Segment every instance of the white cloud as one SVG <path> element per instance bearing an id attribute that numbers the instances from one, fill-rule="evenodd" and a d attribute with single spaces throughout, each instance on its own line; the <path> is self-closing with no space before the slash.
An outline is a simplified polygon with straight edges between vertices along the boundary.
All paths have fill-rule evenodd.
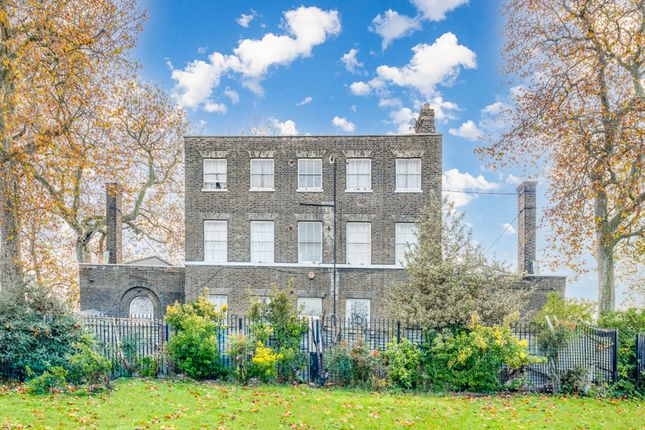
<path id="1" fill-rule="evenodd" d="M 206 46 L 202 47 L 198 47 L 197 49 L 197 52 L 200 54 L 205 54 L 207 51 L 208 47 L 204 47 Z"/>
<path id="2" fill-rule="evenodd" d="M 230 64 L 231 69 L 242 74 L 245 79 L 244 83 L 248 88 L 257 93 L 262 93 L 259 82 L 271 66 L 288 64 L 300 57 L 309 57 L 314 47 L 325 42 L 328 37 L 340 33 L 341 26 L 337 10 L 325 11 L 315 7 L 306 7 L 302 6 L 294 10 L 290 10 L 284 13 L 285 27 L 288 33 L 287 35 L 277 35 L 269 33 L 259 40 L 246 39 L 242 40 L 234 51 Z"/>
<path id="3" fill-rule="evenodd" d="M 353 83 L 350 85 L 350 90 L 352 94 L 362 96 L 370 94 L 371 90 L 371 86 L 369 84 L 362 81 L 358 81 Z"/>
<path id="4" fill-rule="evenodd" d="M 355 124 L 346 119 L 347 118 L 335 116 L 332 120 L 332 124 L 336 127 L 340 129 L 345 132 L 351 133 L 351 132 L 355 131 Z"/>
<path id="5" fill-rule="evenodd" d="M 421 23 L 419 19 L 401 15 L 397 12 L 390 9 L 383 13 L 383 15 L 379 14 L 372 20 L 372 25 L 369 29 L 373 32 L 378 34 L 383 38 L 382 43 L 382 49 L 384 50 L 396 39 L 404 37 L 409 35 L 415 31 L 421 29 Z"/>
<path id="6" fill-rule="evenodd" d="M 218 86 L 223 75 L 234 71 L 241 75 L 245 86 L 257 94 L 263 93 L 260 82 L 272 66 L 286 65 L 301 57 L 309 57 L 314 47 L 325 42 L 328 37 L 339 33 L 341 26 L 337 10 L 324 11 L 318 8 L 302 6 L 296 9 L 285 12 L 284 17 L 287 34 L 281 35 L 267 33 L 260 39 L 242 39 L 231 55 L 224 55 L 216 51 L 210 55 L 208 61 L 196 60 L 190 63 L 182 70 L 173 69 L 171 77 L 176 81 L 174 94 L 180 107 L 195 108 L 205 103 L 210 97 L 213 89 Z"/>
<path id="7" fill-rule="evenodd" d="M 288 120 L 281 122 L 274 118 L 274 125 L 278 131 L 279 135 L 295 135 L 299 134 L 299 133 L 296 127 L 296 123 L 292 120 Z"/>
<path id="8" fill-rule="evenodd" d="M 502 226 L 504 230 L 504 234 L 511 235 L 513 235 L 517 233 L 517 232 L 513 225 L 509 223 L 504 223 Z"/>
<path id="9" fill-rule="evenodd" d="M 442 96 L 435 96 L 429 100 L 430 107 L 435 110 L 435 118 L 437 121 L 446 122 L 446 121 L 456 119 L 456 117 L 453 113 L 453 111 L 460 111 L 459 107 L 456 103 L 448 101 L 443 100 Z M 419 110 L 423 103 L 419 102 L 417 107 Z"/>
<path id="10" fill-rule="evenodd" d="M 518 185 L 522 182 L 522 178 L 519 177 L 512 174 L 508 174 L 506 177 L 505 181 L 510 184 L 514 185 Z"/>
<path id="11" fill-rule="evenodd" d="M 243 27 L 248 28 L 251 22 L 257 17 L 257 13 L 255 10 L 251 9 L 249 14 L 241 14 L 241 16 L 236 19 L 236 21 L 239 25 Z"/>
<path id="12" fill-rule="evenodd" d="M 420 44 L 412 48 L 414 54 L 408 65 L 401 67 L 393 67 L 385 65 L 377 67 L 377 79 L 399 86 L 413 88 L 428 98 L 436 94 L 436 86 L 440 84 L 450 85 L 458 75 L 461 68 L 476 68 L 476 54 L 465 46 L 458 44 L 457 37 L 452 33 L 448 32 L 439 37 L 432 45 Z"/>
<path id="13" fill-rule="evenodd" d="M 446 13 L 451 11 L 464 4 L 468 3 L 468 0 L 411 0 L 416 7 L 425 19 L 432 21 L 439 21 L 445 19 Z"/>
<path id="14" fill-rule="evenodd" d="M 452 128 L 449 129 L 449 133 L 452 135 L 473 141 L 476 141 L 482 138 L 484 135 L 483 131 L 471 120 L 468 120 L 459 127 L 458 129 Z"/>
<path id="15" fill-rule="evenodd" d="M 483 114 L 499 115 L 507 106 L 506 104 L 500 101 L 498 101 L 484 107 L 481 112 Z"/>
<path id="16" fill-rule="evenodd" d="M 381 98 L 379 101 L 378 106 L 381 108 L 396 108 L 401 107 L 402 103 L 400 99 L 396 98 Z"/>
<path id="17" fill-rule="evenodd" d="M 296 124 L 293 120 L 289 120 L 281 121 L 273 117 L 268 117 L 266 121 L 256 126 L 250 128 L 250 132 L 254 135 L 297 135 L 300 133 L 297 129 Z"/>
<path id="18" fill-rule="evenodd" d="M 176 82 L 174 93 L 176 99 L 180 107 L 195 108 L 206 101 L 209 97 L 214 87 L 218 86 L 222 75 L 226 72 L 228 67 L 226 57 L 216 51 L 209 56 L 209 63 L 201 60 L 196 60 L 188 64 L 184 70 L 173 69 L 171 76 Z"/>
<path id="19" fill-rule="evenodd" d="M 227 87 L 223 94 L 230 99 L 232 104 L 235 105 L 239 102 L 240 98 L 238 93 L 234 90 Z"/>
<path id="20" fill-rule="evenodd" d="M 462 173 L 457 169 L 453 168 L 444 172 L 442 176 L 443 186 L 444 190 L 461 191 L 485 191 L 497 189 L 499 184 L 489 181 L 481 175 L 474 176 L 466 172 Z M 476 195 L 456 192 L 446 192 L 448 199 L 454 203 L 455 207 L 465 206 L 474 199 Z"/>
<path id="21" fill-rule="evenodd" d="M 296 102 L 296 106 L 302 106 L 308 104 L 309 104 L 313 101 L 312 97 L 308 96 L 306 96 L 303 100 L 297 103 Z"/>
<path id="22" fill-rule="evenodd" d="M 353 105 L 349 108 L 353 111 L 351 112 L 357 112 L 357 107 L 356 105 Z"/>
<path id="23" fill-rule="evenodd" d="M 227 111 L 227 107 L 225 104 L 221 103 L 214 102 L 210 100 L 207 100 L 204 104 L 204 109 L 206 112 L 213 113 L 226 113 Z"/>
<path id="24" fill-rule="evenodd" d="M 395 111 L 390 112 L 390 117 L 393 124 L 397 126 L 397 134 L 407 134 L 414 133 L 414 120 L 416 120 L 416 113 L 409 108 L 405 107 Z"/>
<path id="25" fill-rule="evenodd" d="M 357 55 L 359 50 L 355 48 L 351 48 L 347 53 L 342 56 L 340 60 L 344 64 L 347 71 L 354 74 L 359 73 L 363 66 L 363 63 L 358 60 Z"/>

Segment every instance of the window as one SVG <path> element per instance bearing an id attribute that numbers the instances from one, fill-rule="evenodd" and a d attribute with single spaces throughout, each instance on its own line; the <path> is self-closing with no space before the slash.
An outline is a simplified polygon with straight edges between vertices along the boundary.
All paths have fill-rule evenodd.
<path id="1" fill-rule="evenodd" d="M 317 318 L 321 316 L 322 312 L 322 298 L 303 298 L 297 298 L 297 306 L 300 311 L 300 315 L 305 316 Z"/>
<path id="2" fill-rule="evenodd" d="M 405 254 L 409 247 L 417 242 L 417 229 L 415 223 L 397 223 L 395 227 L 395 264 L 401 265 L 405 265 Z"/>
<path id="3" fill-rule="evenodd" d="M 307 191 L 322 190 L 322 159 L 298 159 L 298 190 L 303 191 Z"/>
<path id="4" fill-rule="evenodd" d="M 250 226 L 250 240 L 251 262 L 260 263 L 270 263 L 274 262 L 274 221 L 251 221 Z"/>
<path id="5" fill-rule="evenodd" d="M 396 159 L 396 191 L 421 191 L 421 159 Z"/>
<path id="6" fill-rule="evenodd" d="M 346 299 L 346 319 L 354 323 L 365 323 L 369 322 L 370 318 L 370 299 Z"/>
<path id="7" fill-rule="evenodd" d="M 211 262 L 227 262 L 227 221 L 206 220 L 204 223 L 204 261 Z"/>
<path id="8" fill-rule="evenodd" d="M 352 222 L 347 224 L 346 254 L 347 252 L 346 260 L 348 264 L 370 264 L 371 260 L 371 223 L 367 222 Z"/>
<path id="9" fill-rule="evenodd" d="M 320 263 L 322 260 L 322 222 L 298 222 L 298 261 L 301 263 Z"/>
<path id="10" fill-rule="evenodd" d="M 140 296 L 135 298 L 130 302 L 129 312 L 130 318 L 143 318 L 152 319 L 154 316 L 154 307 L 152 301 L 148 297 Z"/>
<path id="11" fill-rule="evenodd" d="M 223 306 L 227 306 L 227 295 L 215 294 L 209 294 L 208 298 L 211 304 L 215 305 L 215 306 L 217 310 L 221 310 Z"/>
<path id="12" fill-rule="evenodd" d="M 372 186 L 371 181 L 371 159 L 347 159 L 347 169 L 346 173 L 347 179 L 347 183 L 346 187 L 347 191 L 371 191 Z"/>
<path id="13" fill-rule="evenodd" d="M 274 190 L 274 159 L 251 159 L 251 190 Z"/>
<path id="14" fill-rule="evenodd" d="M 227 190 L 227 159 L 203 159 L 203 190 Z"/>

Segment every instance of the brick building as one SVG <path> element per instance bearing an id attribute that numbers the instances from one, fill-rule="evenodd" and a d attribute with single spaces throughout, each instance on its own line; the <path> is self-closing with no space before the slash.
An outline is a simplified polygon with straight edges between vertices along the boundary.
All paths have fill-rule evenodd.
<path id="1" fill-rule="evenodd" d="M 356 316 L 367 318 L 384 317 L 384 291 L 387 286 L 405 281 L 406 274 L 402 264 L 406 247 L 415 238 L 414 225 L 418 212 L 432 197 L 441 195 L 442 155 L 442 135 L 435 132 L 434 112 L 426 105 L 420 112 L 413 135 L 340 136 L 189 136 L 185 138 L 185 267 L 172 267 L 156 262 L 144 265 L 139 262 L 123 264 L 120 259 L 120 232 L 118 220 L 108 220 L 109 265 L 81 264 L 81 311 L 112 315 L 143 314 L 160 316 L 167 305 L 176 300 L 193 300 L 207 287 L 213 303 L 227 303 L 232 314 L 243 314 L 251 301 L 268 297 L 273 283 L 284 287 L 291 280 L 294 292 L 307 315 L 335 314 L 341 318 Z M 535 183 L 526 182 L 519 189 L 519 268 L 533 274 L 535 255 Z M 564 278 L 532 275 L 523 282 L 538 285 L 534 305 L 543 302 L 546 291 L 564 291 Z M 107 193 L 107 217 L 119 217 L 118 193 Z"/>

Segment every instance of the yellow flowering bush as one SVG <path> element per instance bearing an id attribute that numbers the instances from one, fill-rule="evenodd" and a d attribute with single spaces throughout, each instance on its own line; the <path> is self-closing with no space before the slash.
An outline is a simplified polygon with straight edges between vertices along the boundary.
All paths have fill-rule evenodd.
<path id="1" fill-rule="evenodd" d="M 274 352 L 270 347 L 266 346 L 261 342 L 258 342 L 255 352 L 252 359 L 253 364 L 251 373 L 264 382 L 268 382 L 274 380 L 277 376 L 277 362 L 283 359 L 282 354 Z"/>
<path id="2" fill-rule="evenodd" d="M 525 367 L 540 360 L 528 354 L 528 343 L 524 340 L 520 340 L 514 336 L 510 327 L 507 323 L 501 325 L 483 326 L 474 318 L 466 329 L 454 334 L 445 334 L 437 336 L 427 350 L 426 367 L 429 383 L 433 388 L 442 390 L 493 391 L 500 389 L 504 384 L 517 377 Z"/>

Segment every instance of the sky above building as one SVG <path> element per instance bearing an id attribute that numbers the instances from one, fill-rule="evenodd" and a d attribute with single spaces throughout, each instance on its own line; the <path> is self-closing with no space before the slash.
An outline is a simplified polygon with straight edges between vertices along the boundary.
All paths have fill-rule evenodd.
<path id="1" fill-rule="evenodd" d="M 501 73 L 502 22 L 498 2 L 477 0 L 326 1 L 218 1 L 188 0 L 167 2 L 145 1 L 149 17 L 134 54 L 142 63 L 141 77 L 159 82 L 189 114 L 193 134 L 232 135 L 259 133 L 286 134 L 391 134 L 411 132 L 412 120 L 424 102 L 435 108 L 438 132 L 444 134 L 443 159 L 443 189 L 476 192 L 514 193 L 519 181 L 530 176 L 538 178 L 538 210 L 546 206 L 546 184 L 540 170 L 508 169 L 491 171 L 474 151 L 487 136 L 494 136 L 500 129 L 499 109 L 512 98 L 512 90 Z M 514 195 L 447 193 L 472 227 L 475 238 L 490 255 L 516 266 L 517 244 L 517 200 Z M 595 271 L 568 282 L 567 295 L 592 299 L 597 297 Z M 547 229 L 544 225 L 538 233 L 538 254 L 540 273 L 553 273 L 544 260 Z M 554 273 L 572 275 L 569 271 L 562 269 Z"/>

